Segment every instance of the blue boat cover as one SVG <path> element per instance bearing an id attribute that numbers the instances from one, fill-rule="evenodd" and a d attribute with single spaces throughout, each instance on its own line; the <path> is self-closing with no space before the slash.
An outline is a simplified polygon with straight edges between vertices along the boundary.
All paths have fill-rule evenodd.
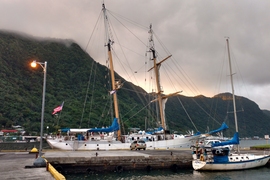
<path id="1" fill-rule="evenodd" d="M 164 129 L 161 127 L 160 126 L 157 130 L 151 131 L 146 132 L 146 134 L 152 134 L 159 133 Z"/>
<path id="2" fill-rule="evenodd" d="M 70 128 L 61 128 L 60 131 L 62 132 L 66 132 L 70 131 Z"/>
<path id="3" fill-rule="evenodd" d="M 119 129 L 118 118 L 114 118 L 114 120 L 111 126 L 107 128 L 101 128 L 89 129 L 88 132 L 112 132 L 120 130 Z"/>
<path id="4" fill-rule="evenodd" d="M 221 146 L 235 144 L 239 144 L 239 135 L 237 131 L 234 135 L 234 136 L 231 140 L 225 141 L 218 143 L 213 143 L 212 146 L 213 147 Z"/>
<path id="5" fill-rule="evenodd" d="M 220 128 L 209 132 L 206 134 L 210 134 L 210 135 L 221 131 L 224 130 L 225 130 L 229 128 L 226 124 L 227 123 L 223 122 Z"/>

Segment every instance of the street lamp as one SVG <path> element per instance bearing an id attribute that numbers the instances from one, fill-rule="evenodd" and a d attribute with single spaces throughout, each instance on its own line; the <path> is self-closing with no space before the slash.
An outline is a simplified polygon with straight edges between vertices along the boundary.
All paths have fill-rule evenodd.
<path id="1" fill-rule="evenodd" d="M 31 64 L 31 65 L 34 69 L 37 65 L 38 63 L 43 69 L 44 74 L 43 89 L 42 104 L 41 121 L 40 138 L 40 142 L 39 153 L 38 157 L 34 162 L 34 166 L 46 167 L 46 163 L 45 160 L 41 157 L 42 155 L 42 149 L 43 133 L 44 116 L 45 100 L 46 83 L 47 64 L 46 60 L 44 63 L 38 62 L 37 63 L 35 59 Z"/>

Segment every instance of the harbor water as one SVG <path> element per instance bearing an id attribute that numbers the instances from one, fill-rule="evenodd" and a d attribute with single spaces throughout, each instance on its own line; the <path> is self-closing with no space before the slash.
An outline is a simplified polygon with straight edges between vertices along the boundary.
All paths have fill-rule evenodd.
<path id="1" fill-rule="evenodd" d="M 237 180 L 266 179 L 270 179 L 270 167 L 261 167 L 259 168 L 246 170 L 236 171 L 228 171 L 222 172 L 224 171 L 214 172 L 199 172 L 192 169 L 179 169 L 175 171 L 169 170 L 162 170 L 140 171 L 134 171 L 112 172 L 108 173 L 100 172 L 96 172 L 89 174 L 65 174 L 66 180 L 84 180 L 88 179 L 95 180 L 155 180 L 175 180 L 179 179 L 188 180 L 192 179 L 207 180 L 211 179 L 216 180 Z M 249 148 L 250 146 L 266 144 L 270 143 L 266 140 L 240 140 L 240 148 Z"/>
<path id="2" fill-rule="evenodd" d="M 81 174 L 65 175 L 67 180 L 84 180 L 88 179 L 95 180 L 165 180 L 163 179 L 170 180 L 189 180 L 193 179 L 200 180 L 264 180 L 269 179 L 270 175 L 270 168 L 266 167 L 261 167 L 261 168 L 246 170 L 238 171 L 216 172 L 200 172 L 192 170 L 179 170 L 176 172 L 169 170 L 154 170 L 149 172 L 143 171 L 135 171 L 116 173 L 117 172 L 111 173 L 107 173 L 87 174 Z"/>

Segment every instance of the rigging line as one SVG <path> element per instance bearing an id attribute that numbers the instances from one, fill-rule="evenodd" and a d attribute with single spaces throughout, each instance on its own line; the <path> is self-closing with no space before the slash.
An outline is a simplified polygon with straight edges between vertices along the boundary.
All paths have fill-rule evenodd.
<path id="1" fill-rule="evenodd" d="M 176 72 L 174 71 L 176 76 L 180 79 L 181 79 L 184 84 L 193 94 L 201 94 L 197 87 L 196 86 L 185 71 L 184 69 L 175 62 L 175 58 L 172 57 L 173 61 L 170 61 L 173 63 L 174 67 L 175 67 L 179 70 Z M 182 75 L 182 77 L 177 73 L 178 72 L 180 72 Z"/>
<path id="2" fill-rule="evenodd" d="M 119 112 L 119 118 L 121 119 L 121 123 L 120 121 L 121 125 L 120 123 L 121 132 L 123 132 L 123 134 L 126 134 L 124 126 L 123 119 L 122 121 L 123 118 L 121 114 L 121 112 Z"/>
<path id="3" fill-rule="evenodd" d="M 92 61 L 91 71 L 90 71 L 88 83 L 85 97 L 83 109 L 80 122 L 79 128 L 81 128 L 83 118 L 85 110 L 86 102 L 87 101 L 87 97 L 89 90 L 90 82 L 92 74 L 93 66 L 94 65 L 94 61 Z"/>
<path id="4" fill-rule="evenodd" d="M 126 88 L 122 87 L 121 89 L 127 90 L 128 91 L 135 92 L 139 94 L 147 95 L 147 93 L 145 92 L 141 92 L 133 90 Z"/>
<path id="5" fill-rule="evenodd" d="M 188 117 L 190 121 L 193 125 L 197 131 L 198 131 L 198 130 L 193 121 L 189 114 L 185 108 L 181 100 L 180 99 L 179 97 L 178 100 L 180 103 L 185 112 Z M 169 79 L 174 88 L 175 89 L 176 89 L 173 82 L 172 81 L 172 80 L 168 74 L 166 70 L 166 65 L 165 67 L 165 71 L 164 71 L 167 75 L 167 76 Z M 202 108 L 201 105 L 200 108 Z"/>
<path id="6" fill-rule="evenodd" d="M 137 93 L 134 89 L 134 93 L 135 91 L 136 93 L 143 104 L 145 104 L 143 100 L 144 99 L 146 102 L 146 99 L 144 95 L 142 99 L 141 95 L 140 97 L 138 91 Z M 118 57 L 113 50 L 113 55 L 114 53 L 115 57 L 117 57 L 117 59 L 121 62 Z M 122 63 L 120 63 L 127 74 L 128 74 L 125 68 L 123 67 Z M 133 90 L 135 87 L 135 86 L 131 86 Z M 126 81 L 127 82 L 124 78 L 125 82 L 124 80 L 123 85 Z M 135 79 L 137 83 L 138 84 L 137 80 L 136 79 L 135 77 Z M 132 76 L 127 75 L 130 77 Z M 129 65 L 130 67 L 130 64 Z M 131 67 L 130 68 L 131 70 Z"/>
<path id="7" fill-rule="evenodd" d="M 166 47 L 164 44 L 163 42 L 162 44 L 162 42 L 157 35 L 158 34 L 155 34 L 154 30 L 153 33 L 155 37 L 155 38 L 159 43 L 163 49 L 167 54 L 166 56 L 171 55 L 169 54 L 173 54 L 171 53 L 170 52 Z"/>
<path id="8" fill-rule="evenodd" d="M 128 76 L 130 80 L 131 78 L 131 77 L 124 67 L 123 64 L 120 59 L 115 52 L 113 47 L 111 47 L 111 49 L 114 55 L 118 60 L 120 63 L 122 67 L 125 71 L 125 72 Z M 111 24 L 108 18 L 107 19 L 108 29 L 111 33 L 109 34 L 112 34 L 112 31 L 115 32 L 112 26 L 109 25 Z M 123 55 L 125 60 L 126 60 L 128 63 L 127 58 L 125 54 L 121 45 L 119 43 L 119 46 Z M 120 42 L 118 38 L 116 33 L 114 33 L 116 36 L 117 41 Z M 129 69 L 132 69 L 129 63 L 128 62 Z M 112 35 L 111 36 L 112 38 Z"/>
<path id="9" fill-rule="evenodd" d="M 152 103 L 151 102 L 149 103 L 145 106 L 142 108 L 136 113 L 128 119 L 124 121 L 126 122 L 130 120 L 132 118 L 143 110 L 148 106 Z"/>
<path id="10" fill-rule="evenodd" d="M 211 116 L 210 115 L 210 114 L 203 109 L 195 100 L 193 97 L 192 99 L 204 112 L 212 119 L 220 125 L 222 124 L 219 122 Z"/>
<path id="11" fill-rule="evenodd" d="M 217 92 L 220 92 L 222 79 L 222 73 L 223 75 L 222 70 L 224 69 L 225 65 L 226 53 L 227 55 L 226 50 L 226 43 L 225 45 L 223 59 L 219 72 L 220 72 L 219 74 L 219 78 L 217 87 L 215 88 L 217 88 Z M 213 107 L 215 108 L 214 111 L 214 116 L 215 118 L 218 114 L 217 111 L 218 107 L 218 103 L 220 98 L 216 98 L 215 105 L 214 104 L 213 106 L 214 101 L 211 105 L 211 107 L 215 106 Z M 228 118 L 225 118 L 224 122 L 226 122 L 226 119 Z M 212 107 L 211 109 L 212 111 Z"/>
<path id="12" fill-rule="evenodd" d="M 101 124 L 103 125 L 105 124 L 107 120 L 106 121 L 107 117 L 108 119 L 111 119 L 109 120 L 113 119 L 112 103 L 112 98 L 110 97 L 112 97 L 109 93 L 107 96 L 103 96 L 107 98 L 105 105 L 104 103 L 103 110 L 101 112 L 101 117 L 100 115 L 97 125 L 98 127 L 100 123 Z M 107 112 L 106 110 L 108 107 L 108 103 L 109 105 L 109 109 Z M 108 118 L 108 116 L 112 116 L 109 118 Z M 102 120 L 103 118 L 103 122 Z"/>
<path id="13" fill-rule="evenodd" d="M 111 14 L 116 20 L 132 34 L 145 46 L 147 45 L 137 37 L 139 36 L 137 36 L 128 28 L 120 21 L 114 16 Z M 127 63 L 130 70 L 132 70 L 130 63 L 127 60 L 126 54 L 124 53 L 123 48 L 125 46 L 123 46 L 119 43 L 118 44 L 123 54 L 124 58 L 125 58 Z M 123 65 L 123 63 L 120 63 L 122 67 L 125 71 L 128 76 L 128 79 L 131 79 L 132 76 L 135 78 L 136 83 L 138 84 L 138 82 L 134 75 L 134 74 L 131 76 L 126 70 Z M 121 62 L 119 58 L 113 50 L 115 56 L 116 56 L 119 61 L 120 62 Z M 119 42 L 121 42 L 118 39 L 117 35 L 116 37 L 118 41 Z M 137 54 L 139 54 L 138 52 Z M 114 29 L 113 30 L 114 32 Z"/>
<path id="14" fill-rule="evenodd" d="M 139 105 L 135 105 L 134 107 L 130 109 L 127 113 L 123 115 L 121 119 L 124 118 L 128 113 L 129 115 L 129 111 L 130 113 L 134 108 L 138 106 Z"/>
<path id="15" fill-rule="evenodd" d="M 189 115 L 181 100 L 179 96 L 177 96 L 177 98 L 185 112 L 188 117 L 196 130 L 198 133 L 198 130 L 192 119 Z"/>
<path id="16" fill-rule="evenodd" d="M 135 22 L 130 20 L 126 18 L 122 18 L 124 17 L 118 14 L 110 12 L 112 11 L 106 11 L 108 12 L 112 15 L 111 16 L 115 18 L 115 20 L 116 20 L 124 27 L 132 34 L 135 36 L 133 37 L 136 37 L 140 42 L 146 46 L 146 45 L 142 40 L 141 41 L 139 37 L 134 34 L 131 30 L 120 21 L 119 20 L 115 15 L 117 15 L 123 19 L 129 22 L 132 22 L 132 24 L 135 24 L 139 26 L 137 27 L 141 26 L 139 27 L 145 30 L 149 29 L 148 28 L 138 24 L 139 23 L 135 23 Z"/>
<path id="17" fill-rule="evenodd" d="M 130 19 L 129 19 L 126 17 L 112 11 L 108 10 L 106 11 L 110 11 L 109 12 L 113 17 L 113 13 L 116 17 L 117 16 L 125 20 L 126 21 L 132 23 L 130 24 L 134 24 L 141 28 L 146 29 L 146 31 L 149 27 L 144 26 Z"/>
<path id="18" fill-rule="evenodd" d="M 134 35 L 134 37 L 136 37 L 141 43 L 145 45 L 145 43 L 144 43 L 131 31 L 120 21 L 114 16 L 111 14 L 121 25 L 122 23 L 122 26 L 126 28 L 130 33 Z M 120 48 L 123 54 L 125 59 L 127 60 L 127 58 L 123 50 L 123 46 L 121 45 L 120 44 Z M 129 78 L 130 80 L 131 78 L 131 77 L 124 67 L 122 63 L 120 63 L 122 67 L 125 71 Z M 112 46 L 112 51 L 119 61 L 120 62 L 121 62 L 119 58 L 116 54 Z M 132 69 L 129 63 L 128 62 L 129 69 Z M 136 83 L 138 84 L 136 77 L 135 79 Z M 144 105 L 144 101 L 141 100 L 141 101 Z M 116 35 L 116 37 L 118 41 L 118 37 Z M 140 95 L 139 98 L 141 99 Z M 135 77 L 134 74 L 133 77 Z M 132 88 L 134 88 L 133 86 Z M 114 29 L 113 30 L 114 32 Z"/>
<path id="19" fill-rule="evenodd" d="M 109 109 L 109 112 L 105 113 L 105 112 L 106 108 L 107 109 L 110 99 L 111 98 L 106 98 L 107 100 L 103 107 L 103 109 L 101 115 L 99 119 L 99 121 L 97 125 L 98 127 L 102 119 L 106 120 L 106 118 L 107 116 L 108 118 L 108 114 L 111 114 L 109 113 L 110 111 Z M 103 114 L 107 115 L 105 117 L 102 117 L 105 115 Z"/>
<path id="20" fill-rule="evenodd" d="M 237 82 L 236 84 L 240 85 L 240 87 L 244 86 L 243 87 L 244 91 L 245 90 L 248 97 L 250 96 L 249 94 L 249 90 L 248 92 L 247 87 L 245 83 L 244 79 L 242 75 L 238 64 L 233 52 L 233 48 L 230 48 L 232 58 L 231 59 L 233 64 L 234 62 L 234 66 L 232 66 L 237 68 L 237 73 L 241 74 L 239 76 L 235 76 L 235 78 L 234 78 Z M 243 88 L 239 88 L 239 86 L 235 86 L 239 92 L 239 94 L 244 94 L 240 92 L 243 90 L 241 89 Z M 239 104 L 242 108 L 243 110 L 243 104 L 242 100 L 243 99 L 239 100 Z M 237 77 L 241 76 L 240 77 L 240 78 Z"/>
<path id="21" fill-rule="evenodd" d="M 122 62 L 115 52 L 113 47 L 112 46 L 112 51 L 115 57 L 117 58 L 121 65 L 128 77 L 128 79 L 132 80 L 131 79 L 131 77 L 135 77 L 133 73 L 133 75 L 129 75 L 129 74 L 126 69 L 125 69 L 123 64 Z M 128 60 L 127 59 L 126 54 L 125 54 L 123 49 L 124 45 L 123 47 L 119 42 L 118 44 L 124 57 L 124 59 L 125 59 L 130 70 L 132 70 L 131 66 Z M 136 36 L 126 27 L 122 24 L 126 29 L 128 29 L 138 40 L 137 36 Z M 120 42 L 118 38 L 116 33 L 115 33 L 117 41 Z M 138 85 L 138 82 L 136 78 L 135 79 L 135 80 Z M 145 45 L 141 40 L 140 41 Z M 113 28 L 112 30 L 115 32 Z"/>
<path id="22" fill-rule="evenodd" d="M 93 30 L 89 38 L 89 39 L 85 48 L 85 52 L 86 51 L 93 36 L 94 32 Z M 97 25 L 101 18 L 103 13 L 102 14 L 102 9 L 97 20 L 95 24 L 94 29 L 96 29 Z"/>
<path id="23" fill-rule="evenodd" d="M 92 90 L 92 95 L 90 103 L 90 107 L 88 121 L 88 127 L 90 127 L 90 118 L 92 110 L 93 104 L 94 94 L 95 90 L 94 92 L 96 81 L 96 75 L 97 63 L 95 63 L 94 74 L 93 82 L 92 85 L 93 83 Z"/>

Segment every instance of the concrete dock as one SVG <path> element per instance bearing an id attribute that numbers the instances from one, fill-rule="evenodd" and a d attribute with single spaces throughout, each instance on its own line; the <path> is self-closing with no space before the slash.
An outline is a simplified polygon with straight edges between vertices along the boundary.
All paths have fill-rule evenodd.
<path id="1" fill-rule="evenodd" d="M 47 151 L 44 156 L 50 164 L 54 166 L 57 171 L 63 174 L 68 173 L 89 173 L 99 171 L 106 171 L 110 172 L 130 170 L 141 170 L 164 169 L 168 169 L 170 168 L 174 170 L 182 168 L 192 168 L 191 163 L 191 150 L 147 150 L 145 151 L 141 150 L 139 151 L 121 150 L 118 151 L 61 151 L 61 153 L 58 151 Z"/>
<path id="2" fill-rule="evenodd" d="M 110 151 L 70 151 L 48 150 L 44 150 L 43 156 L 56 170 L 64 175 L 67 173 L 81 173 L 108 172 L 120 172 L 128 170 L 142 170 L 149 171 L 157 169 L 170 169 L 174 171 L 185 169 L 192 169 L 191 160 L 192 162 L 191 149 L 180 149 L 178 150 L 145 150 L 135 151 L 126 150 Z M 55 179 L 49 171 L 46 171 L 46 167 L 40 168 L 24 168 L 27 166 L 32 166 L 37 154 L 29 154 L 29 152 L 0 152 L 0 179 L 29 179 L 33 180 L 38 179 L 48 180 Z M 242 150 L 242 153 L 263 154 L 265 151 L 251 150 Z M 270 153 L 268 151 L 264 153 Z M 267 165 L 269 166 L 269 161 Z"/>
<path id="3" fill-rule="evenodd" d="M 132 151 L 128 150 L 106 151 L 48 151 L 43 155 L 48 161 L 59 172 L 63 174 L 68 173 L 82 173 L 105 172 L 119 172 L 129 170 L 145 170 L 147 171 L 157 169 L 169 169 L 173 170 L 188 169 L 192 169 L 192 153 L 190 149 L 181 149 L 177 150 L 148 150 Z M 261 154 L 265 151 L 251 150 L 243 150 L 242 153 Z M 269 153 L 269 151 L 264 153 Z"/>
<path id="4" fill-rule="evenodd" d="M 33 164 L 35 160 L 36 155 L 34 154 L 29 154 L 29 152 L 0 152 L 0 179 L 3 180 L 19 180 L 23 179 L 28 180 L 53 180 L 55 179 L 51 174 L 50 172 L 46 171 L 46 167 L 38 168 L 25 168 L 25 166 L 33 166 Z"/>

